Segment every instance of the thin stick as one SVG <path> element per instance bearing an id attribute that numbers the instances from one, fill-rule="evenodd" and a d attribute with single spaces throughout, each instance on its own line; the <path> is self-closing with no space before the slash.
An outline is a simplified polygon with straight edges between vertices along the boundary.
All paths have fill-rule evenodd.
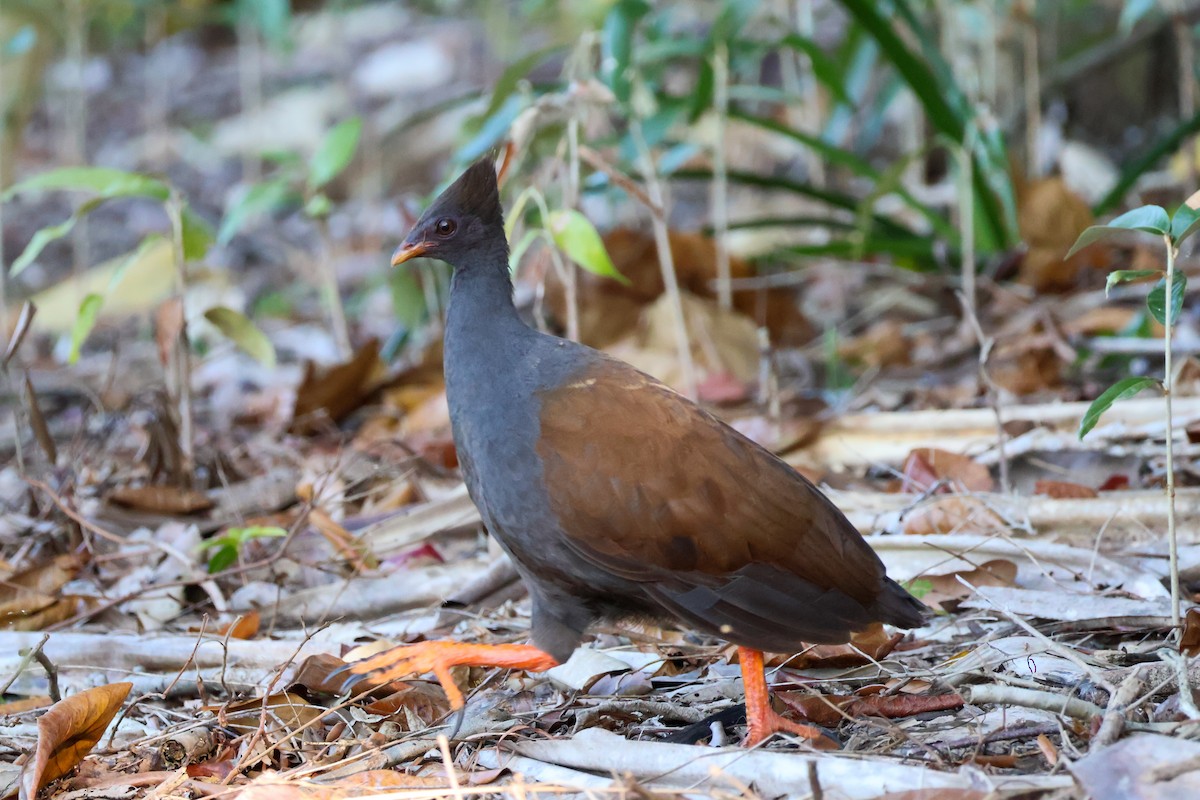
<path id="1" fill-rule="evenodd" d="M 718 306 L 727 312 L 732 306 L 732 298 L 730 258 L 728 246 L 728 189 L 726 152 L 726 132 L 729 109 L 728 85 L 729 81 L 729 59 L 727 45 L 722 42 L 716 46 L 712 61 L 716 123 L 713 148 L 713 182 L 711 188 L 711 204 L 716 256 Z"/>
<path id="2" fill-rule="evenodd" d="M 190 484 L 195 468 L 190 378 L 190 354 L 186 315 L 184 312 L 177 338 L 174 344 L 175 355 L 174 359 L 177 409 L 179 417 L 179 443 L 182 459 L 181 472 Z M 166 206 L 172 229 L 172 249 L 175 272 L 175 289 L 181 303 L 185 301 L 187 283 L 186 264 L 183 242 L 183 201 L 173 190 Z"/>
<path id="3" fill-rule="evenodd" d="M 328 310 L 337 348 L 342 359 L 349 359 L 353 353 L 345 311 L 340 293 L 336 271 L 334 267 L 332 239 L 327 219 L 323 216 L 316 219 L 320 240 L 320 247 L 317 258 L 317 269 L 321 276 L 322 290 Z"/>
<path id="4" fill-rule="evenodd" d="M 1176 641 L 1182 637 L 1180 610 L 1181 595 L 1175 507 L 1174 448 L 1172 357 L 1171 335 L 1175 321 L 1172 317 L 1173 305 L 1173 286 L 1177 249 L 1169 232 L 1163 235 L 1167 250 L 1167 267 L 1164 291 L 1164 303 L 1165 333 L 1163 341 L 1164 357 L 1164 373 L 1163 388 L 1165 404 L 1166 426 L 1165 444 L 1166 462 L 1167 523 L 1168 531 L 1170 583 L 1172 606 L 1172 619 Z"/>
<path id="5" fill-rule="evenodd" d="M 579 121 L 575 112 L 567 123 L 567 161 L 566 188 L 563 204 L 568 208 L 574 208 L 578 205 L 580 180 L 579 131 Z M 578 341 L 580 337 L 578 285 L 578 267 L 574 261 L 567 260 L 565 267 L 564 284 L 565 288 L 567 335 L 572 341 Z"/>
<path id="6" fill-rule="evenodd" d="M 669 234 L 666 220 L 664 195 L 649 148 L 643 135 L 640 119 L 635 114 L 630 121 L 630 131 L 638 156 L 639 165 L 652 206 L 665 210 L 659 214 L 651 214 L 657 252 L 665 288 L 671 309 L 679 362 L 682 374 L 683 393 L 693 401 L 698 397 L 696 374 L 691 352 L 678 283 L 671 252 Z"/>
<path id="7" fill-rule="evenodd" d="M 1024 62 L 1024 94 L 1026 123 L 1027 172 L 1030 177 L 1038 177 L 1038 141 L 1041 124 L 1040 107 L 1040 76 L 1038 56 L 1038 30 L 1032 15 L 1033 9 L 1029 8 L 1026 23 L 1022 28 L 1024 34 L 1022 38 Z"/>

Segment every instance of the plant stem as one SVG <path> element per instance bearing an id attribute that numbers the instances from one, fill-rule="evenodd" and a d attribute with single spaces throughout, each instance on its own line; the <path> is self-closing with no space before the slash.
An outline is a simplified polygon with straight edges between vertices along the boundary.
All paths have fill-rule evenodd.
<path id="1" fill-rule="evenodd" d="M 728 190 L 726 152 L 726 132 L 729 109 L 728 86 L 729 81 L 728 48 L 723 42 L 716 46 L 712 61 L 715 116 L 716 124 L 713 148 L 713 177 L 711 201 L 716 257 L 717 292 L 719 307 L 727 312 L 732 306 L 731 270 L 728 243 Z"/>
<path id="2" fill-rule="evenodd" d="M 193 437 L 193 424 L 190 388 L 190 353 L 187 326 L 186 299 L 187 276 L 183 240 L 183 201 L 173 190 L 166 206 L 172 230 L 172 251 L 175 270 L 175 288 L 182 308 L 179 334 L 174 343 L 175 354 L 174 363 L 177 410 L 179 418 L 179 446 L 182 459 L 181 472 L 189 485 L 194 475 L 195 463 Z"/>
<path id="3" fill-rule="evenodd" d="M 577 106 L 567 124 L 567 169 L 566 190 L 564 194 L 564 206 L 572 209 L 577 206 L 579 198 L 580 172 L 579 147 L 579 124 Z M 568 259 L 565 264 L 563 278 L 565 290 L 567 337 L 574 341 L 579 341 L 580 335 L 578 283 L 578 268 L 574 261 Z M 558 248 L 551 248 L 554 253 Z"/>
<path id="4" fill-rule="evenodd" d="M 1168 504 L 1167 513 L 1170 583 L 1172 606 L 1172 620 L 1176 637 L 1182 637 L 1180 610 L 1181 596 L 1175 509 L 1175 487 L 1173 461 L 1173 444 L 1174 432 L 1172 403 L 1173 399 L 1172 363 L 1173 299 L 1173 285 L 1175 261 L 1178 249 L 1168 232 L 1164 237 L 1167 250 L 1167 267 L 1165 280 L 1164 305 L 1165 330 L 1164 335 L 1164 374 L 1163 387 L 1165 402 L 1166 424 L 1165 446 L 1166 458 L 1166 489 Z"/>
<path id="5" fill-rule="evenodd" d="M 671 309 L 684 393 L 688 398 L 694 400 L 698 397 L 696 373 L 691 351 L 681 297 L 671 251 L 664 195 L 652 156 L 643 134 L 640 120 L 635 112 L 630 119 L 630 133 L 637 152 L 637 160 L 645 182 L 647 195 L 651 203 L 653 228 L 658 258 L 666 292 Z"/>
<path id="6" fill-rule="evenodd" d="M 323 291 L 337 348 L 342 359 L 349 359 L 353 352 L 350 339 L 347 320 L 338 284 L 337 277 L 333 262 L 333 248 L 327 219 L 320 216 L 317 220 L 320 240 L 320 251 L 318 255 L 318 268 L 323 286 Z"/>

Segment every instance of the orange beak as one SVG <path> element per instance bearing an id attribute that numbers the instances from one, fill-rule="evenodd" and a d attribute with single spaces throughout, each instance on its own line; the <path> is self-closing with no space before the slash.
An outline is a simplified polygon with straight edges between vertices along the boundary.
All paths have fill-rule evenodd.
<path id="1" fill-rule="evenodd" d="M 414 242 L 405 241 L 401 246 L 397 248 L 393 254 L 391 261 L 391 265 L 395 267 L 412 259 L 425 255 L 431 248 L 430 244 L 422 241 Z"/>

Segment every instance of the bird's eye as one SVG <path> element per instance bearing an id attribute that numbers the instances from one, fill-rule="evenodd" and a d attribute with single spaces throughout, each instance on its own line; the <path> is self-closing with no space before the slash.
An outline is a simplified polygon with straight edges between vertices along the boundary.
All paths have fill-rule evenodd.
<path id="1" fill-rule="evenodd" d="M 457 227 L 454 221 L 448 218 L 442 218 L 435 223 L 434 230 L 439 236 L 448 237 L 454 234 Z"/>

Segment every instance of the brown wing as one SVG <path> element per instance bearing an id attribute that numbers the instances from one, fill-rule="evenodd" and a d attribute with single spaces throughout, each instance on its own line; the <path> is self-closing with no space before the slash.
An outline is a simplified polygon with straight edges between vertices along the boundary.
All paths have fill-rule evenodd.
<path id="1" fill-rule="evenodd" d="M 785 463 L 658 382 L 621 362 L 602 358 L 569 383 L 541 393 L 539 446 L 551 505 L 572 548 L 599 567 L 641 584 L 650 596 L 685 621 L 746 646 L 782 650 L 801 642 L 845 641 L 851 632 L 887 616 L 894 592 L 909 597 L 885 576 L 880 560 L 841 513 L 824 495 Z"/>

